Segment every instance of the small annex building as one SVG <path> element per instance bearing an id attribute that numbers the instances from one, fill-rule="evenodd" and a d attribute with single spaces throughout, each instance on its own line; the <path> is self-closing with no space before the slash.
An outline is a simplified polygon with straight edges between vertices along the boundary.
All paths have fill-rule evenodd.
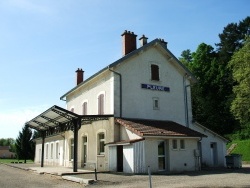
<path id="1" fill-rule="evenodd" d="M 193 123 L 190 85 L 198 82 L 191 72 L 168 50 L 165 40 L 158 39 L 148 42 L 144 35 L 139 39 L 140 47 L 137 49 L 137 35 L 129 31 L 125 31 L 122 35 L 122 57 L 104 68 L 84 81 L 84 71 L 78 68 L 76 72 L 76 86 L 61 96 L 60 99 L 66 101 L 66 109 L 54 106 L 25 124 L 41 132 L 42 137 L 36 140 L 36 147 L 35 162 L 47 165 L 73 167 L 74 172 L 79 168 L 91 168 L 95 167 L 100 171 L 116 171 L 130 173 L 146 173 L 149 165 L 152 172 L 174 172 L 199 170 L 204 165 L 214 167 L 225 166 L 226 146 L 227 140 L 196 122 Z"/>
<path id="2" fill-rule="evenodd" d="M 0 158 L 14 158 L 15 157 L 15 153 L 10 151 L 10 146 L 0 146 Z"/>

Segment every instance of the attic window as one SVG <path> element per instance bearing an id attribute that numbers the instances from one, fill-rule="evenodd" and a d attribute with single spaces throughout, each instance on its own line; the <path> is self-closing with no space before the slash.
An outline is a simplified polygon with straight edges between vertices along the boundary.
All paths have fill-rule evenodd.
<path id="1" fill-rule="evenodd" d="M 159 66 L 154 64 L 152 64 L 151 67 L 151 80 L 157 81 L 161 80 L 159 78 Z"/>

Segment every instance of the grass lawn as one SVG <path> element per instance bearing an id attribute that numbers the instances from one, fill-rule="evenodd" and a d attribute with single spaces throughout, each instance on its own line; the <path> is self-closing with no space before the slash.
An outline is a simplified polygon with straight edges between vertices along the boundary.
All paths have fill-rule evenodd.
<path id="1" fill-rule="evenodd" d="M 232 151 L 232 154 L 241 154 L 242 156 L 242 161 L 250 161 L 250 140 L 234 140 L 236 141 L 232 141 L 229 145 L 230 145 L 234 143 L 238 143 L 237 144 L 236 148 Z"/>
<path id="2" fill-rule="evenodd" d="M 12 162 L 17 163 L 24 163 L 24 160 L 10 159 L 0 159 L 0 163 L 14 163 Z M 31 160 L 26 160 L 26 163 L 35 163 Z"/>

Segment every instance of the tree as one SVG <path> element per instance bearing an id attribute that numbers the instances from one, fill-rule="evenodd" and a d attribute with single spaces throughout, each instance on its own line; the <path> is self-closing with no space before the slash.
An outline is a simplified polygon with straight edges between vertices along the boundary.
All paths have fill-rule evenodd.
<path id="1" fill-rule="evenodd" d="M 10 150 L 11 152 L 15 152 L 15 140 L 13 138 L 9 138 L 5 139 L 6 138 L 1 138 L 0 141 L 0 146 L 10 146 Z"/>
<path id="2" fill-rule="evenodd" d="M 22 130 L 19 134 L 18 138 L 16 140 L 16 152 L 18 159 L 24 159 L 26 164 L 26 160 L 29 159 L 34 159 L 34 144 L 32 140 L 32 132 L 30 128 L 26 125 L 22 128 Z"/>
<path id="3" fill-rule="evenodd" d="M 190 49 L 186 49 L 188 50 L 184 50 L 181 54 L 181 58 L 180 56 L 179 61 L 181 61 L 184 65 L 188 66 L 188 64 L 192 62 L 192 55 Z"/>
<path id="4" fill-rule="evenodd" d="M 231 106 L 231 110 L 235 117 L 240 121 L 242 125 L 246 125 L 250 123 L 250 39 L 249 36 L 244 45 L 239 51 L 235 52 L 229 64 L 229 66 L 232 70 L 233 74 L 233 78 L 236 84 L 233 87 L 233 92 L 235 96 L 235 97 L 232 102 Z"/>
<path id="5" fill-rule="evenodd" d="M 223 101 L 224 96 L 220 92 L 220 87 L 218 75 L 220 75 L 220 71 L 218 61 L 217 62 L 218 54 L 214 50 L 212 46 L 203 43 L 198 46 L 197 51 L 192 54 L 193 61 L 188 64 L 189 68 L 196 77 L 198 79 L 198 83 L 192 86 L 192 93 L 193 115 L 195 120 L 203 124 L 207 127 L 221 134 L 229 133 L 227 132 L 232 129 L 231 124 L 227 123 L 228 119 L 224 112 Z"/>

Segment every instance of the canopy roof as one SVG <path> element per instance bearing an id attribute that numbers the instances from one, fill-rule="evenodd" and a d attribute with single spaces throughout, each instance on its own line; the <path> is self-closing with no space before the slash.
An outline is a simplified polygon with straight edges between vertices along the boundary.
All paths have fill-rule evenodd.
<path id="1" fill-rule="evenodd" d="M 55 105 L 53 106 L 41 114 L 34 118 L 25 124 L 32 128 L 40 131 L 44 131 L 57 127 L 61 125 L 66 124 L 73 121 L 80 117 L 80 116 L 72 112 Z"/>

